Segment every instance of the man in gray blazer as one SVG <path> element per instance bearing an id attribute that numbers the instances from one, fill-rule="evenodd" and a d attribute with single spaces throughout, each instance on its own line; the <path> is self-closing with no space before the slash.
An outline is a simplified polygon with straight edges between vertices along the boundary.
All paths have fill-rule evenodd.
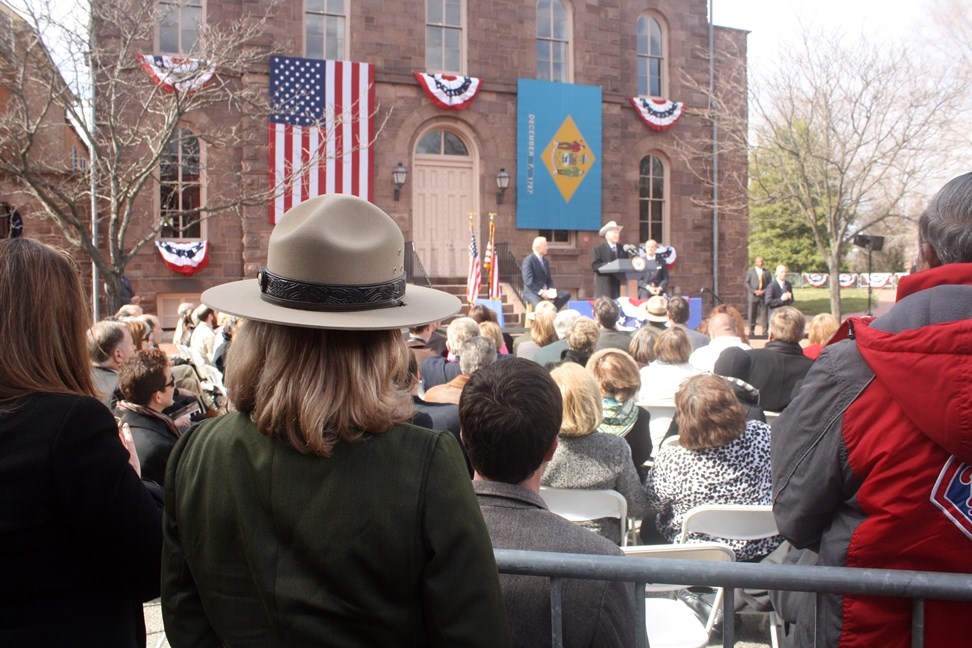
<path id="1" fill-rule="evenodd" d="M 475 472 L 473 484 L 494 548 L 606 555 L 624 555 L 614 543 L 549 511 L 539 493 L 542 471 L 556 450 L 562 415 L 562 396 L 547 371 L 533 361 L 515 358 L 484 367 L 472 376 L 463 391 L 458 408 L 463 440 Z M 634 646 L 635 628 L 635 597 L 631 584 L 588 580 L 566 580 L 562 582 L 562 616 L 564 646 Z M 500 580 L 515 646 L 547 646 L 551 645 L 550 586 L 547 578 L 500 574 Z"/>

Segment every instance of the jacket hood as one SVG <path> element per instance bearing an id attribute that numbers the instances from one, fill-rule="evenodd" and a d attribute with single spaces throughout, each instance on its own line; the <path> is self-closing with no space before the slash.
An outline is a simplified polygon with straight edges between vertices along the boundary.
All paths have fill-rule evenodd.
<path id="1" fill-rule="evenodd" d="M 932 325 L 893 333 L 875 329 L 868 320 L 852 318 L 850 322 L 859 351 L 881 385 L 891 395 L 918 429 L 949 452 L 965 462 L 972 462 L 972 319 Z"/>

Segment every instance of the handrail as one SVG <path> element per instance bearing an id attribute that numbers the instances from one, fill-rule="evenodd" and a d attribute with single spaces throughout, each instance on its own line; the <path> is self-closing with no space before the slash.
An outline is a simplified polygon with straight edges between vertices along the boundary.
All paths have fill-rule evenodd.
<path id="1" fill-rule="evenodd" d="M 734 646 L 733 613 L 734 605 L 732 588 L 739 587 L 817 593 L 818 602 L 821 593 L 836 593 L 913 598 L 912 633 L 912 646 L 923 646 L 923 599 L 972 601 L 972 579 L 968 574 L 882 569 L 750 563 L 724 563 L 678 559 L 606 556 L 496 549 L 495 554 L 499 573 L 551 577 L 553 599 L 561 578 L 586 579 L 635 583 L 636 592 L 643 592 L 646 583 L 666 583 L 726 587 L 724 603 L 724 646 Z M 643 604 L 639 609 L 638 646 L 646 646 Z M 555 626 L 559 627 L 560 605 L 554 610 Z"/>
<path id="2" fill-rule="evenodd" d="M 417 285 L 420 283 L 431 288 L 432 284 L 430 279 L 419 256 L 415 245 L 413 241 L 405 241 L 404 267 L 407 281 Z"/>
<path id="3" fill-rule="evenodd" d="M 495 251 L 496 258 L 499 263 L 500 277 L 507 277 L 512 290 L 518 299 L 522 302 L 523 298 L 524 290 L 522 273 L 519 264 L 511 251 L 509 243 L 500 242 L 496 244 Z"/>

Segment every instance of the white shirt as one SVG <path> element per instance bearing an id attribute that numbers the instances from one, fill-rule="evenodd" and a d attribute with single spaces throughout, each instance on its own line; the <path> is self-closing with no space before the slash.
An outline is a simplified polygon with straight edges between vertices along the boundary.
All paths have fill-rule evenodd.
<path id="1" fill-rule="evenodd" d="M 720 336 L 710 340 L 709 344 L 694 351 L 689 358 L 689 363 L 700 372 L 712 372 L 716 361 L 724 350 L 731 347 L 737 347 L 744 350 L 750 350 L 750 345 L 743 343 L 741 339 L 737 336 Z"/>

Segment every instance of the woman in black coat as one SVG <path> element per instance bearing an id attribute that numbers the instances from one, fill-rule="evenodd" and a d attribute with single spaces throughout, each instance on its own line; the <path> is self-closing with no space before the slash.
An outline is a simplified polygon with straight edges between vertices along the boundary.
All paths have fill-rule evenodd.
<path id="1" fill-rule="evenodd" d="M 69 646 L 130 647 L 146 645 L 141 603 L 159 595 L 161 541 L 161 500 L 155 500 L 138 476 L 138 462 L 128 434 L 125 447 L 112 414 L 95 397 L 86 350 L 87 309 L 76 264 L 63 252 L 29 239 L 0 241 L 0 342 L 4 356 L 0 366 L 0 575 L 0 646 Z"/>

